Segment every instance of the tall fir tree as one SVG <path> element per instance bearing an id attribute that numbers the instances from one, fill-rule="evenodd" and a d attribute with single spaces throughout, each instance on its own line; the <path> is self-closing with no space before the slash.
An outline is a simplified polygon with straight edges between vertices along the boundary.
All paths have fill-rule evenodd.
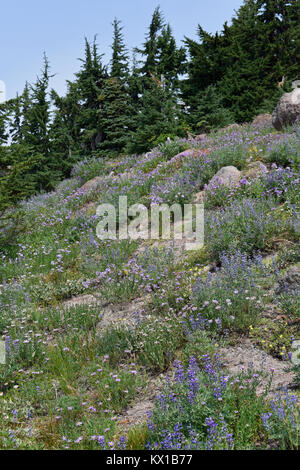
<path id="1" fill-rule="evenodd" d="M 165 140 L 169 137 L 181 136 L 183 130 L 181 123 L 181 117 L 179 108 L 173 94 L 158 81 L 153 79 L 151 84 L 151 88 L 144 91 L 142 98 L 142 105 L 137 117 L 137 128 L 128 147 L 129 152 L 141 153 L 149 150 L 159 142 Z"/>
<path id="2" fill-rule="evenodd" d="M 98 145 L 103 139 L 103 130 L 101 127 L 101 111 L 103 100 L 103 88 L 105 80 L 108 78 L 107 68 L 102 63 L 102 56 L 98 52 L 98 48 L 95 37 L 92 45 L 85 39 L 85 58 L 81 59 L 82 65 L 81 70 L 76 74 L 78 91 L 81 108 L 79 120 L 79 125 L 82 130 L 80 138 L 80 144 L 85 155 L 89 155 L 97 149 Z"/>
<path id="3" fill-rule="evenodd" d="M 275 82 L 283 76 L 292 79 L 296 78 L 299 74 L 300 52 L 300 4 L 299 0 L 257 0 L 257 4 L 259 11 L 258 18 L 263 27 L 264 53 L 268 60 L 268 65 L 272 72 L 270 78 Z"/>
<path id="4" fill-rule="evenodd" d="M 41 76 L 37 78 L 36 83 L 32 86 L 31 93 L 31 104 L 28 111 L 28 128 L 25 134 L 25 138 L 26 142 L 33 146 L 38 151 L 44 155 L 46 161 L 49 151 L 49 137 L 50 115 L 49 84 L 50 77 L 49 72 L 49 63 L 45 54 L 44 57 L 44 63 Z"/>
<path id="5" fill-rule="evenodd" d="M 129 140 L 133 128 L 134 116 L 134 112 L 129 91 L 129 67 L 128 58 L 120 21 L 115 19 L 113 25 L 113 38 L 111 68 L 110 77 L 105 80 L 103 88 L 101 108 L 101 126 L 103 130 L 103 139 L 99 146 L 100 149 L 111 155 L 119 154 L 124 150 Z"/>
<path id="6" fill-rule="evenodd" d="M 69 176 L 72 167 L 81 157 L 80 138 L 81 134 L 80 117 L 81 113 L 77 83 L 67 81 L 67 92 L 65 96 L 61 97 L 53 90 L 51 92 L 51 97 L 55 108 L 53 121 L 50 132 L 51 144 L 51 153 L 53 157 L 58 163 L 61 172 L 64 177 Z"/>
<path id="7" fill-rule="evenodd" d="M 13 117 L 11 121 L 10 129 L 10 133 L 12 141 L 12 142 L 17 143 L 21 143 L 23 139 L 22 128 L 22 111 L 21 98 L 22 97 L 17 94 L 16 98 L 12 101 L 12 111 Z"/>
<path id="8" fill-rule="evenodd" d="M 129 58 L 126 47 L 124 42 L 123 29 L 120 21 L 115 18 L 113 24 L 113 37 L 112 52 L 111 67 L 110 76 L 118 79 L 122 81 L 127 79 L 129 74 Z"/>
<path id="9" fill-rule="evenodd" d="M 8 136 L 8 132 L 7 128 L 9 116 L 8 118 L 8 112 L 6 103 L 1 103 L 0 106 L 0 146 L 6 143 L 7 143 Z"/>
<path id="10" fill-rule="evenodd" d="M 166 24 L 162 13 L 159 7 L 154 11 L 145 41 L 141 47 L 134 50 L 142 58 L 139 62 L 141 66 L 134 68 L 134 78 L 132 82 L 135 86 L 138 112 L 136 116 L 137 129 L 129 148 L 136 152 L 149 150 L 152 144 L 161 136 L 166 136 L 174 135 L 175 129 L 180 133 L 182 130 L 180 126 L 181 119 L 180 110 L 179 76 L 185 71 L 185 53 L 184 48 L 178 48 L 170 26 Z"/>
<path id="11" fill-rule="evenodd" d="M 159 34 L 164 26 L 164 21 L 162 13 L 158 6 L 153 13 L 151 22 L 148 33 L 146 37 L 146 40 L 143 44 L 142 49 L 136 47 L 135 51 L 143 57 L 146 57 L 140 69 L 140 74 L 144 76 L 148 77 L 149 73 L 157 73 L 158 60 L 158 50 Z"/>
<path id="12" fill-rule="evenodd" d="M 262 53 L 262 43 L 261 39 L 262 27 L 258 19 L 258 6 L 256 0 L 247 0 L 239 9 L 230 29 L 231 37 L 229 46 L 227 50 L 228 64 L 224 75 L 220 81 L 220 90 L 224 97 L 224 103 L 233 112 L 235 119 L 239 122 L 244 122 L 250 120 L 256 114 L 258 114 L 259 106 L 263 100 L 268 98 L 268 94 L 267 90 L 270 85 L 267 85 L 269 79 L 266 73 L 266 58 Z"/>
<path id="13" fill-rule="evenodd" d="M 177 47 L 176 41 L 173 35 L 170 25 L 165 23 L 162 13 L 159 7 L 154 11 L 148 33 L 145 41 L 141 49 L 136 48 L 136 52 L 143 58 L 142 65 L 139 70 L 140 75 L 145 79 L 146 87 L 150 85 L 149 78 L 154 76 L 158 79 L 165 81 L 166 86 L 173 89 L 178 89 L 178 78 L 180 74 L 184 73 L 186 65 L 185 63 L 186 59 L 184 47 Z"/>

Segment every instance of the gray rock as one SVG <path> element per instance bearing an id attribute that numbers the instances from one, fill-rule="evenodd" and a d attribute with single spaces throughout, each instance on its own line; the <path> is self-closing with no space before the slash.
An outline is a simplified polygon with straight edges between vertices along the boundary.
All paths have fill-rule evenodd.
<path id="1" fill-rule="evenodd" d="M 203 133 L 204 134 L 200 134 L 195 137 L 195 140 L 200 142 L 206 139 L 207 139 L 207 134 Z"/>
<path id="2" fill-rule="evenodd" d="M 253 121 L 253 125 L 256 126 L 262 126 L 269 123 L 271 124 L 272 120 L 272 115 L 270 114 L 261 114 L 257 116 L 256 116 Z"/>
<path id="3" fill-rule="evenodd" d="M 268 170 L 266 166 L 261 162 L 260 161 L 257 161 L 250 163 L 247 167 L 242 173 L 242 176 L 248 179 L 254 179 L 262 175 L 263 174 L 268 172 Z"/>
<path id="4" fill-rule="evenodd" d="M 281 279 L 279 279 L 278 284 L 275 290 L 276 295 L 277 294 L 284 294 L 282 293 L 296 294 L 300 292 L 300 266 L 293 266 L 293 267 L 289 269 Z"/>
<path id="5" fill-rule="evenodd" d="M 87 193 L 95 189 L 100 185 L 103 180 L 104 179 L 100 177 L 96 177 L 86 182 L 78 191 L 80 192 Z"/>
<path id="6" fill-rule="evenodd" d="M 292 92 L 284 94 L 281 98 L 274 111 L 272 115 L 272 122 L 274 127 L 278 130 L 282 130 L 286 126 L 294 124 L 297 118 L 300 117 L 300 88 L 295 88 Z"/>
<path id="7" fill-rule="evenodd" d="M 239 124 L 235 123 L 231 124 L 230 124 L 222 129 L 223 130 L 230 131 L 239 130 L 241 126 Z"/>
<path id="8" fill-rule="evenodd" d="M 228 166 L 220 169 L 214 176 L 209 183 L 205 189 L 209 191 L 210 191 L 222 185 L 229 187 L 236 185 L 240 180 L 242 176 L 241 172 L 235 167 L 233 166 Z"/>
<path id="9" fill-rule="evenodd" d="M 291 362 L 295 365 L 300 365 L 300 341 L 298 340 L 294 340 L 296 341 L 293 341 L 292 345 Z"/>

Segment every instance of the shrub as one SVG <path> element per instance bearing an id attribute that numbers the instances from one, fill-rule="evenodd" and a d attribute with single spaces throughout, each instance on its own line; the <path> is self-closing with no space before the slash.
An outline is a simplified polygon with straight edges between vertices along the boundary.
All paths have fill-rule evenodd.
<path id="1" fill-rule="evenodd" d="M 262 289 L 260 283 L 262 276 L 266 276 L 267 272 L 262 263 L 261 256 L 256 256 L 253 261 L 244 253 L 238 252 L 233 255 L 227 254 L 221 254 L 221 268 L 217 269 L 216 274 L 209 273 L 206 279 L 199 277 L 195 282 L 193 288 L 192 301 L 197 307 L 202 317 L 207 320 L 207 327 L 217 329 L 228 328 L 232 330 L 247 330 L 256 320 L 259 313 L 263 309 L 262 296 Z"/>
<path id="2" fill-rule="evenodd" d="M 232 204 L 225 208 L 221 208 L 220 211 L 206 213 L 205 229 L 206 229 L 207 248 L 210 252 L 212 258 L 218 262 L 223 251 L 232 252 L 241 251 L 250 254 L 256 251 L 261 250 L 266 251 L 272 247 L 273 241 L 278 236 L 290 238 L 293 237 L 297 229 L 298 217 L 296 211 L 293 215 L 289 215 L 288 211 L 280 210 L 277 203 L 272 197 L 255 200 L 247 198 L 240 201 L 233 201 Z"/>

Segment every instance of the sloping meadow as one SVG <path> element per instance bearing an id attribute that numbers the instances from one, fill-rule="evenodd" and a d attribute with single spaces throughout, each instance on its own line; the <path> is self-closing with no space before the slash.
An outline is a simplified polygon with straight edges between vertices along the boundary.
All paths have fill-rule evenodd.
<path id="1" fill-rule="evenodd" d="M 0 365 L 0 417 L 1 421 L 0 444 L 1 449 L 216 449 L 299 448 L 299 412 L 298 391 L 270 397 L 267 386 L 263 394 L 255 393 L 261 381 L 261 371 L 249 369 L 234 377 L 224 369 L 218 350 L 248 337 L 266 353 L 286 362 L 293 342 L 299 335 L 299 296 L 275 295 L 275 284 L 290 267 L 299 265 L 299 229 L 300 141 L 297 127 L 279 134 L 267 126 L 258 127 L 245 125 L 209 135 L 200 141 L 179 139 L 162 144 L 147 154 L 111 160 L 98 156 L 76 165 L 70 180 L 62 182 L 51 194 L 41 194 L 19 204 L 16 210 L 20 215 L 18 225 L 1 251 L 0 333 L 6 348 L 6 363 Z M 150 208 L 152 203 L 193 203 L 196 194 L 205 191 L 205 246 L 200 250 L 182 253 L 179 261 L 170 246 L 153 244 L 151 240 L 100 240 L 96 234 L 96 207 L 104 202 L 118 206 L 119 196 L 128 196 L 128 205 L 138 203 Z M 158 375 L 166 373 L 169 378 L 153 402 L 152 414 L 145 415 L 145 424 L 122 430 L 122 415 L 128 407 L 147 396 L 149 386 Z M 235 166 L 244 175 L 237 184 L 227 187 L 221 184 L 209 191 L 204 189 L 215 174 L 225 166 Z M 116 314 L 111 326 L 103 323 L 104 313 L 112 306 L 114 311 L 131 312 L 130 322 Z M 274 339 L 257 338 L 252 331 L 262 333 L 266 315 L 274 327 Z M 247 170 L 253 162 L 261 162 L 266 170 L 247 178 Z M 269 318 L 270 306 L 276 307 L 279 318 Z M 268 347 L 268 342 L 276 342 L 276 347 Z"/>

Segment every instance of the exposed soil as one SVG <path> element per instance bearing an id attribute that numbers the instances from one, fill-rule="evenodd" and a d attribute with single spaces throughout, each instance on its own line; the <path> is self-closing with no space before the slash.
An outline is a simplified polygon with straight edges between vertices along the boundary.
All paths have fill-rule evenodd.
<path id="1" fill-rule="evenodd" d="M 291 372 L 287 372 L 286 370 L 290 365 L 290 363 L 286 361 L 282 361 L 271 356 L 260 350 L 254 346 L 249 339 L 246 339 L 237 346 L 227 348 L 223 348 L 219 351 L 223 358 L 224 365 L 228 370 L 230 374 L 238 374 L 244 369 L 250 367 L 257 371 L 262 371 L 266 377 L 262 377 L 262 381 L 257 390 L 259 394 L 264 392 L 269 381 L 270 374 L 274 371 L 272 383 L 269 393 L 273 394 L 285 388 L 289 388 L 293 381 L 295 375 Z"/>

